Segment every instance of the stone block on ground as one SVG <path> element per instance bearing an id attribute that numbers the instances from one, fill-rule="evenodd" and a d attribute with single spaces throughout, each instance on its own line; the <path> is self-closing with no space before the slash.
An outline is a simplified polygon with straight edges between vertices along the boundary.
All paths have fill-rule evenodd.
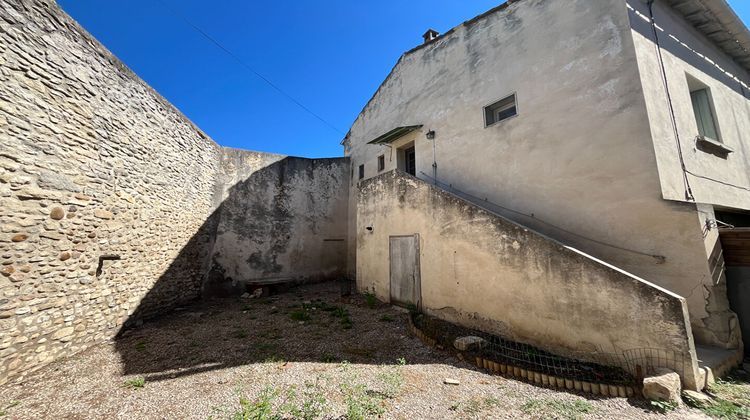
<path id="1" fill-rule="evenodd" d="M 457 350 L 462 351 L 470 351 L 477 350 L 483 348 L 486 344 L 486 340 L 480 337 L 472 336 L 462 337 L 456 338 L 454 342 L 454 346 Z"/>
<path id="2" fill-rule="evenodd" d="M 652 376 L 645 378 L 643 382 L 643 393 L 644 397 L 650 400 L 661 401 L 667 401 L 680 404 L 682 402 L 681 397 L 681 381 L 679 375 L 672 371 L 664 369 L 660 369 Z"/>
<path id="3" fill-rule="evenodd" d="M 696 407 L 706 407 L 712 404 L 712 399 L 707 395 L 700 392 L 689 390 L 685 390 L 682 394 L 685 401 L 690 405 Z"/>

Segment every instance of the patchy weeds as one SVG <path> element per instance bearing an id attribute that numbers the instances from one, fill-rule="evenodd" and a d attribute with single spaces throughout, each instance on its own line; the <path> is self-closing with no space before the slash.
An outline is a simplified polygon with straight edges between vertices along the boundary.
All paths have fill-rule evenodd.
<path id="1" fill-rule="evenodd" d="M 177 418 L 185 419 L 274 418 L 294 419 L 389 418 L 483 419 L 488 418 L 598 418 L 669 419 L 704 418 L 705 413 L 684 407 L 663 416 L 648 410 L 646 401 L 617 398 L 587 401 L 577 396 L 487 374 L 445 352 L 426 346 L 407 332 L 407 314 L 384 304 L 369 309 L 365 296 L 340 297 L 337 283 L 303 286 L 288 293 L 254 300 L 218 299 L 188 308 L 122 333 L 118 343 L 101 344 L 72 358 L 50 365 L 18 385 L 0 387 L 0 412 L 13 419 L 64 418 Z M 301 324 L 290 316 L 294 311 L 303 311 L 311 318 Z M 743 395 L 730 389 L 721 389 L 727 399 Z M 460 385 L 444 385 L 444 378 L 454 378 Z M 342 319 L 351 319 L 349 330 L 342 327 Z"/>

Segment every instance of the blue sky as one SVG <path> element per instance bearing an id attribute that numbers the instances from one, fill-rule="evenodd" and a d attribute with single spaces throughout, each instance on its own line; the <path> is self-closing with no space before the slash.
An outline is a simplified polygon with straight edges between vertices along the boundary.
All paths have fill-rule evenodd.
<path id="1" fill-rule="evenodd" d="M 227 146 L 307 157 L 341 156 L 343 152 L 339 143 L 353 121 L 403 52 L 419 44 L 424 31 L 431 27 L 442 32 L 499 4 L 501 0 L 402 0 L 364 1 L 330 0 L 308 1 L 227 0 L 139 0 L 117 1 L 87 0 L 57 0 L 63 8 L 141 77 L 175 105 L 218 143 Z M 178 12 L 208 33 L 250 66 L 339 130 L 333 129 L 306 112 L 255 76 L 169 11 L 163 4 Z M 729 0 L 746 24 L 750 22 L 750 2 L 746 0 Z"/>

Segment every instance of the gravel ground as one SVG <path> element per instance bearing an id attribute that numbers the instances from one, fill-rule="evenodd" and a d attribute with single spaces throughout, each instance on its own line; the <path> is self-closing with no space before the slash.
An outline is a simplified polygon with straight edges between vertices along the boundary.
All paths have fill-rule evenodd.
<path id="1" fill-rule="evenodd" d="M 336 284 L 321 284 L 300 287 L 274 297 L 248 300 L 222 299 L 190 307 L 127 332 L 123 337 L 53 364 L 19 384 L 6 385 L 0 391 L 0 417 L 24 419 L 68 418 L 73 419 L 125 418 L 182 419 L 232 418 L 244 412 L 249 418 L 260 412 L 281 414 L 286 418 L 356 418 L 359 413 L 365 418 L 424 419 L 483 418 L 700 419 L 707 418 L 699 411 L 685 408 L 663 415 L 650 411 L 648 403 L 637 399 L 603 399 L 539 388 L 522 382 L 491 376 L 445 352 L 429 348 L 407 332 L 407 314 L 389 306 L 377 304 L 372 308 L 362 296 L 340 299 Z M 447 378 L 458 380 L 459 385 L 444 385 Z"/>

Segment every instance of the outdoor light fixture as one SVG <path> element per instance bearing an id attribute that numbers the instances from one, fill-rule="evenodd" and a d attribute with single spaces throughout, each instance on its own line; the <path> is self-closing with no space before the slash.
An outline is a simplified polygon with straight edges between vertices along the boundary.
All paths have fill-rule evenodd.
<path id="1" fill-rule="evenodd" d="M 426 138 L 429 140 L 433 140 L 435 137 L 435 131 L 433 130 L 431 130 L 426 133 Z"/>

